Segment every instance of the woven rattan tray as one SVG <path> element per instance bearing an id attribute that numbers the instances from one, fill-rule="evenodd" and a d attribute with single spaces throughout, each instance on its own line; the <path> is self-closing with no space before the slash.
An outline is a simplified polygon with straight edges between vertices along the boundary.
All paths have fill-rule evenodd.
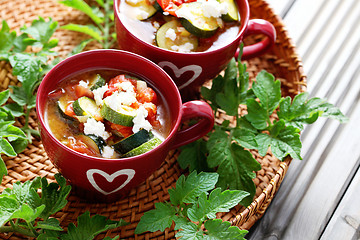
<path id="1" fill-rule="evenodd" d="M 140 218 L 144 212 L 153 208 L 155 202 L 169 200 L 168 189 L 174 187 L 178 177 L 185 172 L 179 167 L 176 161 L 179 151 L 171 151 L 160 168 L 141 185 L 137 188 L 132 190 L 127 198 L 111 204 L 90 204 L 77 197 L 74 193 L 70 193 L 68 205 L 54 216 L 60 220 L 62 226 L 67 226 L 70 222 L 74 222 L 79 215 L 88 210 L 93 214 L 100 214 L 115 220 L 123 219 L 131 223 L 127 226 L 109 231 L 99 236 L 99 240 L 106 236 L 113 236 L 120 235 L 120 239 L 174 239 L 175 232 L 171 230 L 134 236 L 134 230 Z M 251 11 L 251 18 L 260 18 L 268 20 L 275 26 L 277 33 L 277 43 L 271 51 L 259 58 L 254 58 L 247 62 L 249 77 L 254 78 L 258 71 L 264 69 L 275 75 L 276 78 L 281 80 L 283 94 L 292 96 L 306 89 L 306 78 L 303 72 L 301 62 L 295 51 L 295 47 L 290 38 L 282 21 L 273 11 L 264 0 L 249 0 Z M 246 208 L 239 206 L 234 208 L 228 213 L 217 216 L 243 229 L 249 229 L 264 213 L 283 179 L 291 161 L 290 157 L 282 162 L 269 154 L 261 158 L 257 153 L 253 152 L 254 156 L 262 164 L 262 169 L 257 172 L 257 176 L 254 180 L 257 187 L 255 199 L 250 206 Z M 25 24 L 29 25 L 33 20 L 41 16 L 45 18 L 50 17 L 57 21 L 62 25 L 68 23 L 86 23 L 90 20 L 80 12 L 64 6 L 53 0 L 0 0 L 0 20 L 6 19 L 11 29 L 17 30 Z M 32 144 L 23 152 L 16 157 L 10 158 L 3 155 L 9 174 L 5 176 L 0 187 L 0 192 L 7 187 L 11 187 L 13 182 L 31 180 L 38 176 L 47 177 L 50 181 L 54 180 L 54 175 L 57 171 L 47 157 L 41 142 L 34 140 Z M 59 39 L 57 50 L 63 57 L 76 45 L 86 38 L 85 35 L 65 30 L 56 30 L 55 37 Z M 16 78 L 12 76 L 10 65 L 5 62 L 0 62 L 0 91 L 11 85 L 17 84 Z M 6 235 L 0 234 L 0 239 L 24 239 L 20 235 L 10 234 Z M 263 36 L 257 36 L 245 39 L 245 43 L 251 43 L 259 40 Z M 31 127 L 37 128 L 35 113 L 33 113 L 30 120 Z M 221 122 L 224 116 L 217 115 L 217 120 Z"/>

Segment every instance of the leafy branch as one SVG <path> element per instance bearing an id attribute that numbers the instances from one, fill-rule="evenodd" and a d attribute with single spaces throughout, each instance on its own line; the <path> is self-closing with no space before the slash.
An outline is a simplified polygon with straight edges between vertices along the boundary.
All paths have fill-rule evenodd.
<path id="1" fill-rule="evenodd" d="M 113 33 L 112 30 L 114 26 L 114 15 L 112 6 L 114 1 L 110 0 L 95 0 L 99 6 L 89 6 L 85 1 L 81 0 L 61 0 L 59 2 L 67 6 L 80 11 L 84 13 L 92 19 L 93 24 L 84 25 L 71 23 L 60 27 L 61 28 L 86 34 L 91 37 L 86 43 L 86 44 L 91 41 L 96 41 L 101 44 L 102 48 L 108 49 L 112 47 L 116 41 L 116 33 Z"/>
<path id="2" fill-rule="evenodd" d="M 59 174 L 55 174 L 56 183 L 48 183 L 45 177 L 43 178 L 38 177 L 32 181 L 28 181 L 24 183 L 18 182 L 14 184 L 12 189 L 6 188 L 0 196 L 0 232 L 16 232 L 29 237 L 35 237 L 40 240 L 47 239 L 81 240 L 92 239 L 101 232 L 111 229 L 126 225 L 127 224 L 124 220 L 116 221 L 108 220 L 105 216 L 96 215 L 91 218 L 88 211 L 78 217 L 78 222 L 77 226 L 71 222 L 66 233 L 60 226 L 59 220 L 50 216 L 62 209 L 67 203 L 66 199 L 71 190 L 71 186 L 66 184 L 66 180 Z M 41 194 L 38 193 L 41 188 Z M 117 237 L 112 239 L 119 239 Z"/>
<path id="3" fill-rule="evenodd" d="M 338 108 L 322 99 L 316 97 L 309 99 L 308 93 L 301 93 L 292 99 L 288 96 L 284 98 L 281 94 L 281 85 L 279 80 L 275 80 L 274 76 L 264 70 L 258 73 L 256 80 L 249 89 L 249 75 L 246 71 L 246 65 L 233 59 L 226 68 L 224 76 L 220 75 L 214 79 L 211 88 L 202 87 L 201 93 L 205 100 L 209 102 L 215 113 L 220 111 L 224 112 L 229 116 L 233 116 L 235 120 L 235 126 L 230 126 L 229 121 L 225 121 L 220 125 L 216 125 L 213 132 L 209 136 L 207 143 L 202 140 L 184 147 L 178 159 L 179 164 L 183 168 L 189 167 L 190 171 L 194 170 L 201 171 L 215 170 L 219 175 L 217 186 L 223 189 L 235 189 L 247 191 L 251 194 L 245 199 L 245 205 L 250 204 L 257 189 L 253 181 L 256 176 L 255 172 L 261 169 L 260 165 L 251 154 L 250 150 L 257 150 L 261 156 L 265 156 L 270 148 L 274 156 L 281 160 L 288 156 L 294 159 L 301 159 L 301 152 L 302 144 L 300 138 L 300 131 L 304 129 L 304 124 L 312 124 L 320 117 L 326 117 L 336 119 L 342 123 L 348 120 Z M 239 105 L 247 106 L 247 114 L 241 115 L 239 111 Z"/>
<path id="4" fill-rule="evenodd" d="M 202 172 L 198 174 L 195 170 L 186 177 L 184 175 L 180 176 L 176 183 L 176 188 L 169 189 L 170 202 L 160 202 L 155 204 L 155 209 L 146 212 L 142 217 L 135 230 L 135 234 L 139 234 L 148 231 L 154 232 L 159 230 L 164 232 L 165 228 L 170 228 L 173 222 L 175 223 L 176 237 L 184 239 L 243 239 L 247 231 L 234 226 L 230 226 L 230 222 L 224 222 L 220 219 L 216 219 L 216 213 L 221 212 L 227 212 L 233 207 L 240 203 L 249 193 L 237 190 L 227 190 L 223 191 L 219 188 L 215 188 L 215 185 L 218 180 L 218 174 Z"/>

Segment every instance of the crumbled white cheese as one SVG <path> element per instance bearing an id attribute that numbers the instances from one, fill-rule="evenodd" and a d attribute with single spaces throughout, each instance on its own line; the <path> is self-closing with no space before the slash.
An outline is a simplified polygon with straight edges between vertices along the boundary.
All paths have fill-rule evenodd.
<path id="1" fill-rule="evenodd" d="M 103 123 L 92 118 L 88 118 L 88 119 L 84 124 L 84 133 L 87 134 L 93 134 L 97 136 L 102 137 L 105 141 L 108 137 L 109 139 L 110 134 L 105 130 L 105 126 Z"/>
<path id="2" fill-rule="evenodd" d="M 159 22 L 155 21 L 152 23 L 152 24 L 154 28 L 159 29 L 160 27 L 160 26 Z"/>
<path id="3" fill-rule="evenodd" d="M 103 86 L 92 91 L 94 95 L 94 99 L 97 105 L 100 106 L 102 105 L 103 101 L 103 97 L 104 93 L 108 90 L 108 86 L 107 84 Z"/>
<path id="4" fill-rule="evenodd" d="M 175 45 L 171 46 L 171 49 L 175 51 L 187 53 L 192 52 L 190 51 L 194 49 L 194 48 L 193 44 L 189 43 L 185 43 L 185 44 L 179 46 Z"/>
<path id="5" fill-rule="evenodd" d="M 83 87 L 88 88 L 88 82 L 86 82 L 82 80 L 80 80 L 78 85 Z"/>
<path id="6" fill-rule="evenodd" d="M 133 103 L 137 101 L 135 92 L 116 92 L 109 96 L 104 99 L 104 100 L 107 106 L 116 111 L 120 111 L 121 110 L 123 105 L 129 106 Z"/>
<path id="7" fill-rule="evenodd" d="M 114 156 L 115 152 L 113 147 L 109 146 L 104 146 L 102 154 L 102 157 L 107 158 L 112 158 Z"/>
<path id="8" fill-rule="evenodd" d="M 226 14 L 228 11 L 228 7 L 226 3 L 221 3 L 216 0 L 208 0 L 202 3 L 202 9 L 204 16 L 209 18 L 212 17 L 217 18 L 221 17 L 222 14 Z"/>
<path id="9" fill-rule="evenodd" d="M 134 125 L 132 130 L 133 130 L 134 133 L 138 132 L 140 129 L 144 129 L 148 131 L 150 131 L 152 128 L 152 126 L 148 120 L 146 120 L 147 114 L 148 116 L 148 111 L 142 106 L 140 106 L 138 110 L 137 108 L 137 113 L 133 120 Z"/>
<path id="10" fill-rule="evenodd" d="M 119 90 L 127 92 L 134 92 L 134 85 L 130 82 L 120 82 L 122 83 L 117 83 L 113 85 L 119 89 Z"/>
<path id="11" fill-rule="evenodd" d="M 175 41 L 176 37 L 177 37 L 174 29 L 170 28 L 166 31 L 165 36 L 165 37 L 171 39 L 173 41 Z"/>

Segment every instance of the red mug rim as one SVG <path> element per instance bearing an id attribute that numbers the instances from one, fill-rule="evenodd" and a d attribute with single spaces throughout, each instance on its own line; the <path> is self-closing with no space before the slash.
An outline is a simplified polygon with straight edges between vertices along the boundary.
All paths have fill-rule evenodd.
<path id="1" fill-rule="evenodd" d="M 63 60 L 57 64 L 46 74 L 38 88 L 38 93 L 36 99 L 36 110 L 38 121 L 43 129 L 46 131 L 48 135 L 58 146 L 71 152 L 81 158 L 97 162 L 108 162 L 119 161 L 126 162 L 135 161 L 143 158 L 160 148 L 169 143 L 176 133 L 181 122 L 182 111 L 181 107 L 182 103 L 180 94 L 175 84 L 169 75 L 162 69 L 154 63 L 147 59 L 137 54 L 121 50 L 111 49 L 98 49 L 96 50 L 91 50 L 74 55 Z M 112 159 L 90 156 L 83 154 L 77 152 L 69 148 L 64 145 L 54 136 L 52 132 L 48 127 L 44 119 L 44 107 L 40 108 L 40 105 L 46 104 L 40 102 L 40 96 L 44 95 L 45 93 L 48 94 L 44 89 L 47 81 L 58 71 L 65 65 L 79 58 L 86 57 L 87 55 L 100 54 L 114 54 L 127 55 L 136 58 L 139 60 L 151 65 L 160 73 L 167 79 L 170 85 L 175 91 L 179 110 L 175 124 L 171 128 L 171 130 L 169 134 L 161 144 L 155 148 L 147 152 L 140 155 L 135 156 L 126 158 Z M 75 71 L 77 72 L 72 72 L 61 78 L 59 81 L 61 81 L 73 74 L 80 71 Z"/>
<path id="2" fill-rule="evenodd" d="M 248 0 L 237 0 L 239 1 L 243 1 L 245 5 L 246 11 L 243 11 L 246 13 L 245 16 L 241 16 L 240 20 L 243 21 L 243 22 L 237 35 L 236 38 L 229 43 L 224 46 L 209 51 L 197 52 L 191 52 L 187 53 L 181 52 L 177 52 L 161 48 L 144 41 L 136 36 L 123 24 L 119 15 L 119 5 L 121 0 L 115 0 L 114 3 L 114 12 L 115 16 L 127 31 L 132 37 L 137 39 L 147 46 L 153 50 L 160 51 L 160 52 L 186 56 L 197 55 L 206 55 L 211 54 L 222 51 L 230 45 L 231 45 L 240 41 L 247 27 L 250 17 L 249 18 L 250 9 L 249 5 Z"/>

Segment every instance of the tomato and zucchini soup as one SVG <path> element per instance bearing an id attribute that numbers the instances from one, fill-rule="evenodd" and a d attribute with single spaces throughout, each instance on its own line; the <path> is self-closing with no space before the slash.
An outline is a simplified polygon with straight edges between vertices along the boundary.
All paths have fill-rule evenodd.
<path id="1" fill-rule="evenodd" d="M 80 153 L 91 156 L 107 158 L 124 158 L 142 154 L 156 147 L 166 138 L 170 131 L 170 127 L 166 120 L 168 112 L 160 95 L 144 81 L 128 75 L 108 70 L 84 72 L 61 82 L 58 88 L 49 94 L 45 118 L 52 133 L 58 140 L 68 147 Z"/>
<path id="2" fill-rule="evenodd" d="M 165 49 L 180 52 L 202 52 L 217 49 L 228 44 L 234 40 L 238 34 L 240 27 L 240 18 L 238 9 L 234 0 L 120 0 L 119 13 L 121 20 L 126 28 L 141 40 Z"/>

